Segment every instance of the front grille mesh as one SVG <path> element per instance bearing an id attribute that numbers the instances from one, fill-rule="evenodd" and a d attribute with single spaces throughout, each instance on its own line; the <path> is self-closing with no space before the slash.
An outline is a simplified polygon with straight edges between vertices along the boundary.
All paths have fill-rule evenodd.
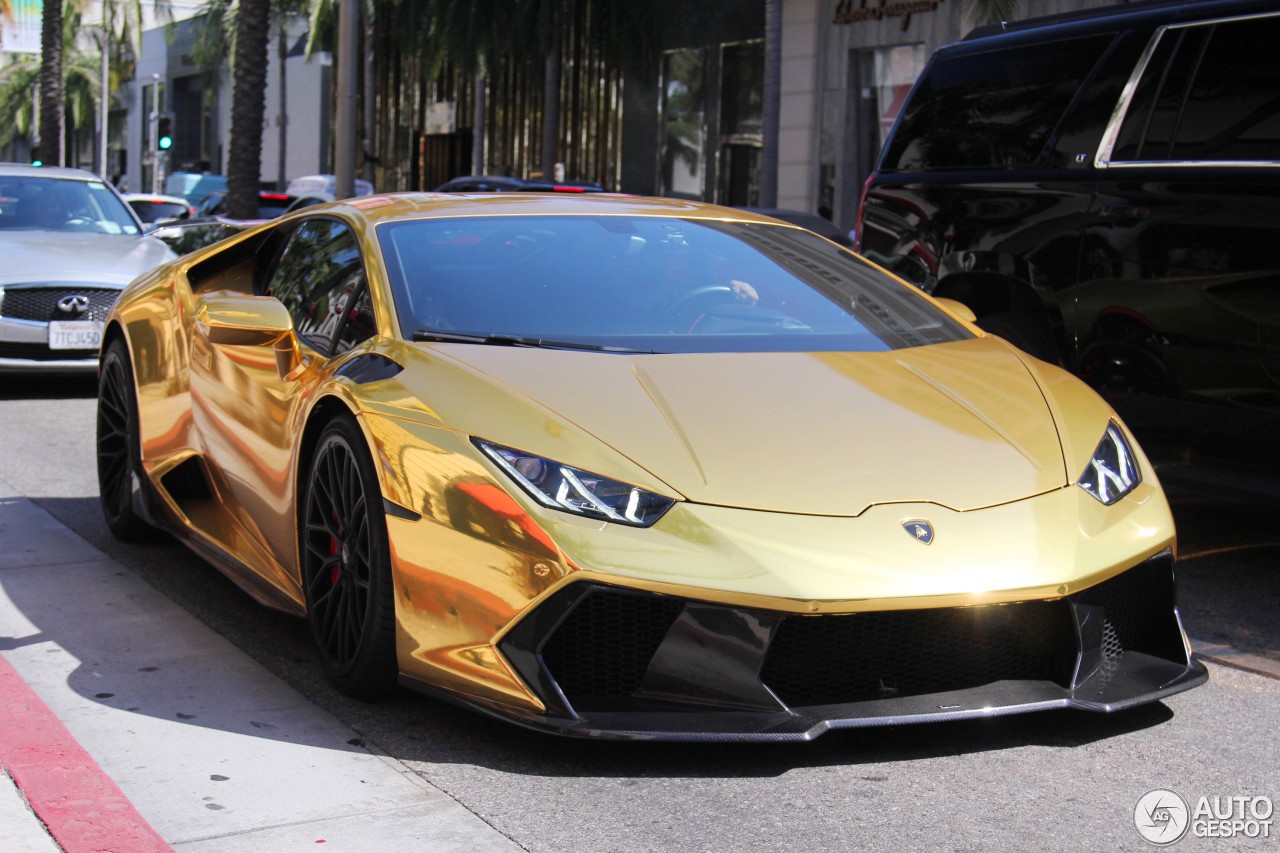
<path id="1" fill-rule="evenodd" d="M 683 608 L 683 600 L 673 598 L 615 590 L 597 589 L 588 594 L 570 614 L 543 649 L 543 661 L 554 675 L 566 697 L 576 704 L 588 698 L 629 697 L 637 689 L 655 652 Z"/>
<path id="2" fill-rule="evenodd" d="M 1077 599 L 1081 604 L 1101 607 L 1104 614 L 1103 654 L 1106 661 L 1116 658 L 1127 651 L 1136 651 L 1171 660 L 1185 659 L 1185 652 L 1180 631 L 1172 617 L 1175 606 L 1175 595 L 1171 562 L 1166 559 L 1155 559 L 1127 571 L 1080 593 Z"/>
<path id="3" fill-rule="evenodd" d="M 1101 607 L 1104 620 L 1102 656 L 1108 668 L 1129 650 L 1186 663 L 1175 613 L 1171 560 L 1165 557 L 1151 560 L 1105 582 L 1064 599 L 966 607 L 812 616 L 752 611 L 753 618 L 775 626 L 758 670 L 761 681 L 791 708 L 889 699 L 974 688 L 999 681 L 1045 681 L 1070 689 L 1081 649 L 1074 606 Z M 641 686 L 660 646 L 684 609 L 683 599 L 599 586 L 582 596 L 544 640 L 541 651 L 543 665 L 575 708 L 624 707 Z M 707 654 L 697 665 L 715 667 L 716 641 L 708 637 Z M 702 626 L 715 622 L 703 617 Z"/>
<path id="4" fill-rule="evenodd" d="M 45 322 L 53 320 L 88 320 L 104 322 L 121 291 L 115 288 L 90 287 L 68 284 L 56 286 L 11 288 L 4 290 L 0 302 L 0 316 L 11 319 Z M 88 298 L 89 304 L 86 310 L 80 313 L 63 312 L 56 306 L 61 298 L 80 294 Z"/>
<path id="5" fill-rule="evenodd" d="M 762 668 L 761 678 L 787 705 L 800 706 L 864 701 L 970 688 L 1002 680 L 1047 680 L 1067 687 L 1074 669 L 1076 643 L 1069 611 L 1063 602 L 1028 602 L 1015 604 L 934 610 L 895 611 L 819 617 L 789 616 L 784 618 Z"/>

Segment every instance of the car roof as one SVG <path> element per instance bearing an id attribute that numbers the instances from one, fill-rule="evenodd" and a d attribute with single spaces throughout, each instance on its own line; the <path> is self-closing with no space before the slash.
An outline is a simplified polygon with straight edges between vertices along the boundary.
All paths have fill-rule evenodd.
<path id="1" fill-rule="evenodd" d="M 188 205 L 192 204 L 183 197 L 164 194 L 142 193 L 123 193 L 122 198 L 127 201 L 154 201 Z"/>
<path id="2" fill-rule="evenodd" d="M 15 163 L 0 163 L 0 176 L 6 176 L 19 177 L 24 176 L 99 182 L 106 182 L 99 176 L 86 170 L 63 167 L 49 167 Z"/>
<path id="3" fill-rule="evenodd" d="M 307 196 L 336 193 L 336 176 L 331 174 L 317 174 L 297 177 L 289 181 L 284 192 L 296 196 Z M 356 196 L 373 194 L 373 185 L 369 182 L 359 178 L 354 178 L 354 192 Z"/>
<path id="4" fill-rule="evenodd" d="M 353 213 L 374 224 L 391 221 L 431 218 L 479 216 L 584 215 L 661 216 L 775 223 L 767 217 L 737 209 L 687 200 L 602 193 L 580 194 L 534 194 L 522 192 L 451 193 L 413 192 L 365 196 L 306 208 L 295 215 L 311 215 L 327 211 Z"/>
<path id="5" fill-rule="evenodd" d="M 1055 38 L 1065 32 L 1084 32 L 1100 28 L 1113 28 L 1118 25 L 1131 26 L 1150 25 L 1200 20 L 1275 10 L 1275 0 L 1138 0 L 1126 4 L 1085 9 L 1016 21 L 1010 21 L 973 28 L 958 44 L 964 44 L 1002 35 L 1035 31 L 1050 31 Z"/>

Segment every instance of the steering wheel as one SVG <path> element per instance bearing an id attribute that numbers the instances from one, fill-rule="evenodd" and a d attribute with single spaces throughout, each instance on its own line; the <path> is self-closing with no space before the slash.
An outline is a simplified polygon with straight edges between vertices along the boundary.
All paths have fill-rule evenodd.
<path id="1" fill-rule="evenodd" d="M 733 287 L 726 285 L 707 285 L 695 289 L 677 298 L 666 311 L 672 326 L 683 325 L 685 332 L 692 332 L 697 325 L 706 309 L 715 304 L 723 302 L 732 302 L 736 298 Z M 686 325 L 681 323 L 681 319 L 693 314 Z"/>

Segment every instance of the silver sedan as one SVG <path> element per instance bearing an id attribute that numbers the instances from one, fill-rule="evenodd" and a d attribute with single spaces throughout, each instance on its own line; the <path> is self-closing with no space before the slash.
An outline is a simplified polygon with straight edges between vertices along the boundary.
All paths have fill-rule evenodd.
<path id="1" fill-rule="evenodd" d="M 102 323 L 124 285 L 175 255 L 164 243 L 144 233 L 146 229 L 113 188 L 91 172 L 0 163 L 0 371 L 91 371 L 96 370 Z"/>

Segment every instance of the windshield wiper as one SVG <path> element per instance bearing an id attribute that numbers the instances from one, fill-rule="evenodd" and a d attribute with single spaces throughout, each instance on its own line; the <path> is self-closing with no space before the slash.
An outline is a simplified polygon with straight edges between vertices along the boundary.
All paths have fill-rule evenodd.
<path id="1" fill-rule="evenodd" d="M 647 350 L 601 345 L 582 342 L 557 341 L 531 336 L 523 336 L 503 334 L 484 334 L 430 330 L 419 330 L 414 332 L 413 337 L 414 342 L 465 343 L 485 345 L 577 350 L 619 353 L 639 353 L 652 354 L 653 350 Z"/>

